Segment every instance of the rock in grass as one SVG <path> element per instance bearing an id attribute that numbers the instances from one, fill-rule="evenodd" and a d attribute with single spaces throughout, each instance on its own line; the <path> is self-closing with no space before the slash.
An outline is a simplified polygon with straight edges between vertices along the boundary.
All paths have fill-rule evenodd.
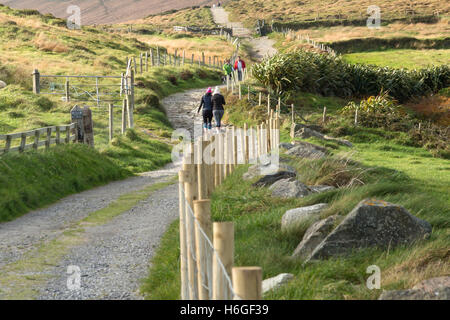
<path id="1" fill-rule="evenodd" d="M 302 158 L 319 159 L 326 157 L 328 152 L 325 148 L 310 143 L 304 142 L 297 142 L 295 146 L 286 152 L 286 154 L 291 155 Z"/>
<path id="2" fill-rule="evenodd" d="M 450 276 L 446 276 L 442 277 L 434 278 L 425 280 L 420 283 L 416 285 L 411 289 L 407 290 L 401 290 L 385 291 L 380 295 L 379 300 L 450 300 Z"/>
<path id="3" fill-rule="evenodd" d="M 380 200 L 367 199 L 360 202 L 346 217 L 337 228 L 332 231 L 316 248 L 312 253 L 308 260 L 315 260 L 324 259 L 335 256 L 348 254 L 356 249 L 372 247 L 385 248 L 400 245 L 412 244 L 414 242 L 429 237 L 432 231 L 431 224 L 412 215 L 403 207 Z"/>
<path id="4" fill-rule="evenodd" d="M 271 290 L 276 290 L 286 284 L 294 278 L 293 274 L 286 273 L 282 273 L 274 277 L 267 279 L 263 281 L 262 286 L 263 294 Z"/>
<path id="5" fill-rule="evenodd" d="M 278 172 L 285 171 L 290 172 L 296 174 L 296 172 L 294 168 L 288 165 L 283 163 L 279 163 L 277 167 L 278 168 L 274 168 L 274 172 L 266 173 L 271 170 L 271 164 L 256 164 L 250 167 L 249 168 L 247 172 L 243 175 L 243 179 L 246 180 L 251 180 L 261 175 L 274 174 Z"/>
<path id="6" fill-rule="evenodd" d="M 307 186 L 302 183 L 295 178 L 285 179 L 279 180 L 270 186 L 269 188 L 272 192 L 272 197 L 285 198 L 297 198 L 304 197 L 312 193 L 311 189 Z"/>
<path id="7" fill-rule="evenodd" d="M 266 175 L 265 175 L 252 185 L 252 186 L 257 187 L 265 187 L 269 186 L 273 184 L 277 181 L 284 179 L 294 178 L 296 177 L 296 173 L 295 172 L 285 171 L 280 171 L 274 174 Z"/>
<path id="8" fill-rule="evenodd" d="M 334 215 L 316 222 L 308 228 L 302 240 L 297 247 L 293 253 L 292 258 L 299 258 L 306 259 L 314 250 L 327 236 L 333 229 L 338 217 L 337 215 Z"/>
<path id="9" fill-rule="evenodd" d="M 324 203 L 321 203 L 310 206 L 297 208 L 286 211 L 282 218 L 281 225 L 282 230 L 286 230 L 294 227 L 304 222 L 311 220 L 315 221 L 319 219 L 322 211 L 328 207 L 328 204 Z"/>
<path id="10" fill-rule="evenodd" d="M 6 87 L 7 85 L 5 82 L 0 80 L 0 89 L 2 89 Z"/>
<path id="11" fill-rule="evenodd" d="M 280 143 L 279 147 L 284 149 L 288 150 L 294 147 L 295 145 L 291 143 Z"/>
<path id="12" fill-rule="evenodd" d="M 351 144 L 348 140 L 331 137 L 323 134 L 309 127 L 305 126 L 301 127 L 299 127 L 294 130 L 296 130 L 293 134 L 291 131 L 291 137 L 295 138 L 295 137 L 299 138 L 306 139 L 313 137 L 323 140 L 328 141 L 335 142 L 342 145 L 349 147 L 353 147 L 352 142 Z"/>

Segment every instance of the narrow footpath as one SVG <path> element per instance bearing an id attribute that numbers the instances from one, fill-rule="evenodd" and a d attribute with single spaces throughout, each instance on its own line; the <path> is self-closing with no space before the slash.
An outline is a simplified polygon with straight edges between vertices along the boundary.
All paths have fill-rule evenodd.
<path id="1" fill-rule="evenodd" d="M 139 292 L 140 280 L 147 276 L 150 261 L 159 245 L 159 241 L 169 225 L 178 218 L 178 190 L 175 178 L 180 165 L 171 163 L 162 169 L 146 173 L 67 197 L 52 205 L 29 213 L 13 221 L 0 224 L 0 299 L 143 299 Z M 201 117 L 196 112 L 201 97 L 206 89 L 196 89 L 172 95 L 162 101 L 174 128 L 183 128 L 192 132 L 193 124 L 196 120 L 201 135 Z M 70 276 L 67 272 L 69 266 L 79 267 L 81 275 L 81 290 L 70 290 L 67 285 Z M 115 210 L 120 212 L 111 217 L 107 214 Z"/>

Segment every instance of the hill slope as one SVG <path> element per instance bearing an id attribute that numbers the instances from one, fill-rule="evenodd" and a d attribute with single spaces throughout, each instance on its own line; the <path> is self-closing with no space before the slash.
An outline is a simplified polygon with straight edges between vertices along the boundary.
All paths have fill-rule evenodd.
<path id="1" fill-rule="evenodd" d="M 70 16 L 66 11 L 70 5 L 77 5 L 81 8 L 82 16 L 82 24 L 86 25 L 122 22 L 145 17 L 151 14 L 155 14 L 174 9 L 179 9 L 191 6 L 205 5 L 214 2 L 209 0 L 78 0 L 74 1 L 60 0 L 0 0 L 0 3 L 19 9 L 35 9 L 43 13 L 50 13 L 61 18 L 66 18 Z"/>

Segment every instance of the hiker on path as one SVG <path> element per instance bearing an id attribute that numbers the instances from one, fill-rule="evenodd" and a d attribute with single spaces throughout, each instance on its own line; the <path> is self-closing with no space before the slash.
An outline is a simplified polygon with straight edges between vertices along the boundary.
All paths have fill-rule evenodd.
<path id="1" fill-rule="evenodd" d="M 218 134 L 219 132 L 220 134 L 221 125 L 221 121 L 224 114 L 224 109 L 223 107 L 226 103 L 224 97 L 220 92 L 220 87 L 216 86 L 213 94 L 212 101 L 213 109 L 213 113 L 215 120 Z"/>
<path id="2" fill-rule="evenodd" d="M 231 66 L 230 60 L 226 60 L 224 65 L 223 68 L 225 75 L 224 83 L 226 83 L 227 78 L 231 78 L 229 79 L 231 80 L 233 69 L 232 64 Z"/>
<path id="3" fill-rule="evenodd" d="M 237 57 L 239 58 L 235 61 L 234 70 L 237 70 L 238 72 L 238 80 L 241 81 L 242 81 L 242 76 L 244 71 L 246 67 L 246 65 L 244 61 L 242 60 L 240 56 Z"/>
<path id="4" fill-rule="evenodd" d="M 199 106 L 197 114 L 198 113 L 199 113 L 203 106 L 203 127 L 204 131 L 208 129 L 210 130 L 212 127 L 211 123 L 212 121 L 213 114 L 212 109 L 212 89 L 210 86 L 207 90 L 206 94 L 202 97 L 200 106 Z"/>

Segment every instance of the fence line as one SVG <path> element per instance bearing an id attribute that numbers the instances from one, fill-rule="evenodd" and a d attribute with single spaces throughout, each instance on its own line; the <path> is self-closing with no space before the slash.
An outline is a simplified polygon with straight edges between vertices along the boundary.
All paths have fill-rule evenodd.
<path id="1" fill-rule="evenodd" d="M 68 125 L 52 126 L 28 131 L 9 134 L 0 134 L 0 140 L 5 140 L 5 147 L 0 150 L 0 155 L 12 152 L 23 152 L 28 149 L 34 149 L 36 150 L 44 145 L 47 150 L 51 145 L 56 144 L 69 143 L 76 140 L 77 135 L 76 128 L 76 124 L 73 123 Z M 34 137 L 34 142 L 27 144 L 27 137 Z M 20 139 L 20 143 L 17 145 L 13 143 L 13 139 Z M 45 140 L 40 141 L 41 134 L 46 134 Z M 65 137 L 61 138 L 61 133 L 65 133 Z M 55 138 L 52 137 L 52 133 L 55 133 Z"/>
<path id="2" fill-rule="evenodd" d="M 328 46 L 316 41 L 312 39 L 310 39 L 309 35 L 304 36 L 300 34 L 301 35 L 295 35 L 294 31 L 291 29 L 283 29 L 280 31 L 277 30 L 277 32 L 281 32 L 285 37 L 285 39 L 288 35 L 290 36 L 294 39 L 304 42 L 312 46 L 316 49 L 327 52 L 331 55 L 333 56 L 337 56 L 337 54 L 335 50 Z"/>
<path id="3" fill-rule="evenodd" d="M 234 267 L 234 226 L 232 222 L 212 223 L 210 198 L 214 188 L 220 185 L 236 168 L 238 164 L 256 163 L 260 161 L 266 163 L 269 156 L 276 156 L 280 140 L 279 132 L 280 122 L 279 115 L 272 112 L 265 121 L 254 127 L 249 127 L 246 123 L 242 128 L 228 127 L 226 131 L 217 134 L 205 133 L 185 147 L 182 170 L 179 172 L 180 250 L 181 298 L 193 300 L 261 299 L 262 271 L 260 267 Z"/>

